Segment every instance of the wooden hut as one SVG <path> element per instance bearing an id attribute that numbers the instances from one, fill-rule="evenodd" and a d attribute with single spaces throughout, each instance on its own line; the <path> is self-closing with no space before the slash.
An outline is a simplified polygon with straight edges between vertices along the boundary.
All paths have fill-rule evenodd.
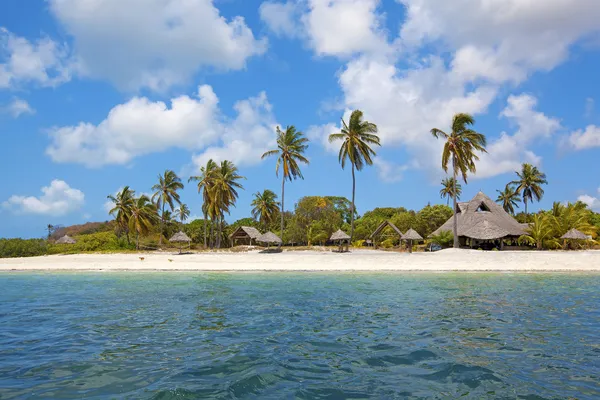
<path id="1" fill-rule="evenodd" d="M 182 248 L 181 243 L 188 243 L 188 247 L 191 243 L 191 239 L 182 231 L 180 231 L 174 235 L 169 241 L 173 243 L 179 243 L 179 252 L 181 255 L 182 251 Z"/>
<path id="2" fill-rule="evenodd" d="M 509 239 L 517 240 L 521 235 L 525 234 L 525 227 L 519 223 L 500 206 L 482 192 L 480 192 L 469 202 L 458 203 L 456 211 L 457 215 L 457 224 L 460 246 L 477 247 L 484 243 L 492 243 L 499 246 L 502 249 L 504 245 L 504 240 Z M 453 232 L 453 217 L 450 217 L 447 222 L 430 235 L 435 236 L 444 231 Z"/>
<path id="3" fill-rule="evenodd" d="M 381 237 L 387 227 L 391 228 L 393 231 L 393 236 L 397 236 L 400 240 L 402 237 L 403 233 L 394 224 L 389 221 L 383 221 L 369 237 L 374 243 L 378 237 Z"/>
<path id="4" fill-rule="evenodd" d="M 406 233 L 402 235 L 402 240 L 407 240 L 408 244 L 409 253 L 412 253 L 412 247 L 413 241 L 420 241 L 424 240 L 422 236 L 417 232 L 411 228 L 406 232 Z"/>
<path id="5" fill-rule="evenodd" d="M 229 236 L 232 246 L 232 247 L 240 243 L 251 245 L 257 242 L 257 239 L 262 235 L 256 228 L 252 227 L 244 226 L 240 226 Z"/>
<path id="6" fill-rule="evenodd" d="M 279 246 L 282 245 L 282 239 L 273 233 L 269 231 L 261 235 L 257 238 L 257 242 L 267 244 L 267 247 L 269 247 L 273 244 L 275 244 Z"/>
<path id="7" fill-rule="evenodd" d="M 76 240 L 67 235 L 64 235 L 64 236 L 57 240 L 56 243 L 57 244 L 76 244 Z"/>
<path id="8" fill-rule="evenodd" d="M 331 235 L 330 240 L 338 243 L 339 247 L 339 251 L 340 253 L 344 251 L 344 247 L 343 245 L 345 241 L 346 243 L 346 251 L 348 251 L 348 244 L 351 238 L 351 237 L 340 229 Z"/>

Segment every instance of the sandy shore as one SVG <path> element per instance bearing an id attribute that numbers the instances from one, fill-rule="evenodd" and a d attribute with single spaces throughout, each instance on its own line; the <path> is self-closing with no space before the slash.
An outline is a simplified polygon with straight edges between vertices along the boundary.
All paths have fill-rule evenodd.
<path id="1" fill-rule="evenodd" d="M 28 258 L 0 259 L 0 270 L 159 270 L 238 271 L 600 271 L 600 251 L 564 252 L 537 252 L 533 251 L 505 252 L 487 252 L 472 250 L 459 250 L 449 249 L 433 253 L 418 253 L 412 254 L 362 250 L 342 254 L 312 251 L 291 251 L 278 254 L 261 254 L 257 252 L 239 253 L 207 253 L 180 255 L 168 253 L 138 254 L 98 254 L 62 255 Z"/>

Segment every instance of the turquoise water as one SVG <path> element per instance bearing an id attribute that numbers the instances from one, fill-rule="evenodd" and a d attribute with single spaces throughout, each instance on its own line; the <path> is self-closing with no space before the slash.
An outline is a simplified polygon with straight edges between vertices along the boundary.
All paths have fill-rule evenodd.
<path id="1" fill-rule="evenodd" d="M 183 399 L 365 399 L 438 398 L 535 399 L 600 398 L 600 275 L 535 274 L 347 274 L 295 273 L 245 274 L 165 273 L 126 273 L 0 274 L 0 399 L 31 398 L 76 399 L 80 398 Z"/>

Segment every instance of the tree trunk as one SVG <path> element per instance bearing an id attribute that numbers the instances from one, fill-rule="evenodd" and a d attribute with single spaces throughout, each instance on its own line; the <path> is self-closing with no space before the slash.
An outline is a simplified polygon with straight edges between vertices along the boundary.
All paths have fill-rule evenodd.
<path id="1" fill-rule="evenodd" d="M 204 247 L 206 250 L 207 246 L 207 231 L 208 227 L 207 214 L 205 211 L 204 216 Z"/>
<path id="2" fill-rule="evenodd" d="M 447 206 L 449 206 L 449 204 L 450 196 L 447 196 Z"/>
<path id="3" fill-rule="evenodd" d="M 352 179 L 353 183 L 352 188 L 352 193 L 351 214 L 351 227 L 350 238 L 350 242 L 352 242 L 353 238 L 354 227 L 355 205 L 355 170 L 354 163 L 352 163 Z"/>
<path id="4" fill-rule="evenodd" d="M 456 186 L 456 181 L 457 173 L 456 175 L 455 157 L 453 157 L 452 165 L 454 178 L 453 185 L 453 191 L 452 195 L 453 199 L 453 237 L 453 248 L 459 248 L 458 228 L 457 225 L 457 213 L 456 209 L 457 209 Z"/>
<path id="5" fill-rule="evenodd" d="M 281 217 L 280 226 L 281 230 L 280 233 L 282 241 L 279 245 L 279 247 L 282 247 L 284 238 L 284 208 L 285 188 L 285 174 L 282 173 L 282 182 L 281 213 Z"/>
<path id="6" fill-rule="evenodd" d="M 136 250 L 139 250 L 139 232 L 136 232 Z"/>
<path id="7" fill-rule="evenodd" d="M 216 245 L 217 249 L 220 249 L 221 245 L 221 240 L 222 222 L 222 217 L 217 217 L 217 230 Z"/>
<path id="8" fill-rule="evenodd" d="M 162 211 L 160 224 L 159 239 L 159 246 L 161 246 L 162 245 L 162 241 L 164 225 L 164 203 L 163 201 L 162 207 Z"/>
<path id="9" fill-rule="evenodd" d="M 525 197 L 523 199 L 525 208 L 525 212 L 527 218 L 528 216 L 528 209 L 527 198 Z M 528 221 L 528 217 L 526 221 L 527 223 Z"/>
<path id="10" fill-rule="evenodd" d="M 209 246 L 212 250 L 213 247 L 214 241 L 214 234 L 213 236 L 214 230 L 214 226 L 212 218 L 211 217 L 210 224 L 210 231 L 209 242 Z"/>

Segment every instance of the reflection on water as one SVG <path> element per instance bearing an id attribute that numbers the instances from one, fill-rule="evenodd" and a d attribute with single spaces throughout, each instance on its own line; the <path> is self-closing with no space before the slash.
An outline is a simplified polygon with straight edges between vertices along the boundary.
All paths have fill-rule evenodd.
<path id="1" fill-rule="evenodd" d="M 227 399 L 256 398 L 266 399 L 465 398 L 516 399 L 600 398 L 600 275 L 537 274 L 312 274 L 100 273 L 68 274 L 0 274 L 0 398 L 68 398 Z"/>

